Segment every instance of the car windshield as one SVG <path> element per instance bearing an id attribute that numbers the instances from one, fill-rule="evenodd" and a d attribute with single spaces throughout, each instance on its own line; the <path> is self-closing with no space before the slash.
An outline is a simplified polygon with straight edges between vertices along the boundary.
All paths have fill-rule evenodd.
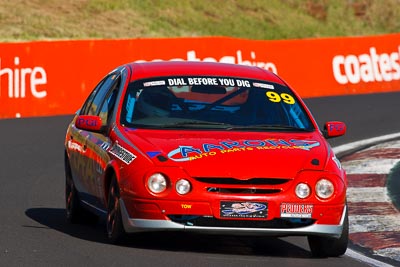
<path id="1" fill-rule="evenodd" d="M 136 81 L 129 84 L 125 95 L 121 112 L 121 123 L 125 126 L 135 128 L 175 129 L 204 129 L 227 130 L 282 131 L 310 131 L 314 130 L 313 124 L 299 101 L 288 87 L 278 84 L 265 81 L 227 77 L 163 77 Z"/>

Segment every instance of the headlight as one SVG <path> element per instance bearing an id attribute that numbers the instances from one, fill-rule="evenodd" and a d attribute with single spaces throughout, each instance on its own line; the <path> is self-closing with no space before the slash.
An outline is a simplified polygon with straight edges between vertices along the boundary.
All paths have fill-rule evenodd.
<path id="1" fill-rule="evenodd" d="M 317 196 L 323 199 L 326 199 L 330 197 L 334 194 L 334 188 L 333 183 L 326 179 L 322 179 L 318 181 L 316 185 L 316 192 Z"/>
<path id="2" fill-rule="evenodd" d="M 310 187 L 307 184 L 303 183 L 299 183 L 296 187 L 295 191 L 297 196 L 298 197 L 302 199 L 306 198 L 310 195 L 311 191 Z"/>
<path id="3" fill-rule="evenodd" d="M 189 193 L 191 189 L 191 185 L 190 182 L 184 179 L 179 179 L 181 180 L 177 181 L 175 188 L 176 188 L 177 193 L 183 195 Z"/>
<path id="4" fill-rule="evenodd" d="M 147 183 L 149 188 L 151 192 L 156 193 L 160 193 L 166 190 L 167 186 L 167 180 L 165 176 L 160 173 L 155 173 L 149 177 Z"/>

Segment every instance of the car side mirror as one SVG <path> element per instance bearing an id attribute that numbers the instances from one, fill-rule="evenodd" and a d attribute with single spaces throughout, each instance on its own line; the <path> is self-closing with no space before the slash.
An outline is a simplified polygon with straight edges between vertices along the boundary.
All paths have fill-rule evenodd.
<path id="1" fill-rule="evenodd" d="M 328 139 L 328 138 L 332 138 L 341 136 L 345 134 L 346 132 L 346 127 L 345 123 L 338 121 L 330 121 L 325 123 L 323 133 L 324 137 Z"/>
<path id="2" fill-rule="evenodd" d="M 100 117 L 99 116 L 85 115 L 80 115 L 76 118 L 75 123 L 76 128 L 89 131 L 97 132 L 101 132 L 102 128 L 102 121 Z"/>

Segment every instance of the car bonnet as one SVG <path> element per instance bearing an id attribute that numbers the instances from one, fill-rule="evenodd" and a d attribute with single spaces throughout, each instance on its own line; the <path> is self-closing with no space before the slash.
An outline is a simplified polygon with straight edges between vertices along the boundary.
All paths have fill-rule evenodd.
<path id="1" fill-rule="evenodd" d="M 294 177 L 299 171 L 307 169 L 322 170 L 326 163 L 328 149 L 326 141 L 321 136 L 318 131 L 303 133 L 280 133 L 207 131 L 143 130 L 128 130 L 128 137 L 143 154 L 148 156 L 156 165 L 179 166 L 185 169 L 187 173 L 193 177 L 233 177 L 245 179 L 253 177 Z M 169 160 L 159 160 L 161 155 Z"/>

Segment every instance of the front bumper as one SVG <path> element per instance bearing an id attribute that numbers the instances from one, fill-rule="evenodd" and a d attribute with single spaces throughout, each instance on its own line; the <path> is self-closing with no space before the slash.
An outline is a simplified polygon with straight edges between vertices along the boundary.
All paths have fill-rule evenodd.
<path id="1" fill-rule="evenodd" d="M 347 212 L 347 206 L 344 206 L 342 213 L 340 223 L 337 225 L 321 224 L 315 224 L 293 228 L 263 228 L 241 227 L 236 227 L 194 226 L 186 225 L 171 221 L 172 220 L 148 219 L 138 219 L 130 218 L 127 209 L 123 200 L 121 199 L 120 201 L 123 224 L 126 232 L 131 233 L 145 231 L 185 231 L 198 232 L 212 234 L 246 235 L 258 235 L 281 236 L 290 236 L 295 235 L 300 236 L 313 235 L 326 236 L 338 238 L 341 236 L 344 222 Z"/>

